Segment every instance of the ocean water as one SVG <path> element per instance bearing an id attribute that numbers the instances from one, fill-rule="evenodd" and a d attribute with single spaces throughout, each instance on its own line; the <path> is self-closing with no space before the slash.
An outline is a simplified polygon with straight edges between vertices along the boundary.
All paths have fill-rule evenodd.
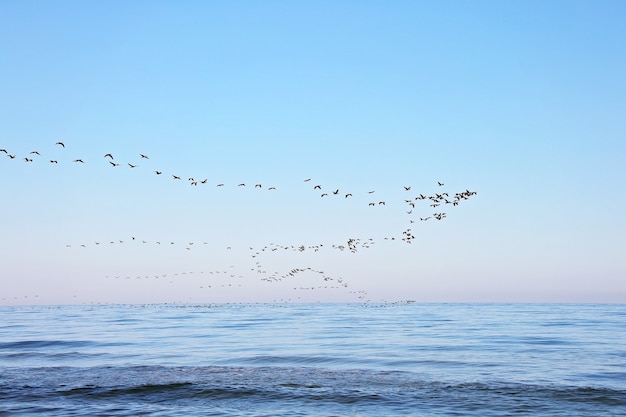
<path id="1" fill-rule="evenodd" d="M 40 306 L 0 307 L 0 415 L 95 416 L 521 416 L 626 416 L 626 305 L 522 304 L 274 304 Z"/>

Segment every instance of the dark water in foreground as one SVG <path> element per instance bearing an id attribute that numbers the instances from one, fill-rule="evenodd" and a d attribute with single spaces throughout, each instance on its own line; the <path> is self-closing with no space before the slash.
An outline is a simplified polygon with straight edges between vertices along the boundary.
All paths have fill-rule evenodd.
<path id="1" fill-rule="evenodd" d="M 0 307 L 0 415 L 109 416 L 437 416 L 626 416 L 626 305 L 486 304 L 402 304 L 396 305 L 292 304 L 286 305 L 119 306 Z"/>

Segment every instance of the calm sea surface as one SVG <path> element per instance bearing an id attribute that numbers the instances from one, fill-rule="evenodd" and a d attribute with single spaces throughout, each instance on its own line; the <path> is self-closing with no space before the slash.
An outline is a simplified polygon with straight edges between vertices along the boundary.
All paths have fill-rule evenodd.
<path id="1" fill-rule="evenodd" d="M 103 416 L 461 416 L 626 416 L 626 305 L 500 304 L 307 304 L 255 305 L 197 305 L 0 307 L 0 415 Z"/>

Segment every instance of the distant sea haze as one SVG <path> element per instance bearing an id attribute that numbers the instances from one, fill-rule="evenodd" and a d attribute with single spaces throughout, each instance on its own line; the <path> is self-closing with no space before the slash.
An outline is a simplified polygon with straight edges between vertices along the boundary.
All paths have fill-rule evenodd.
<path id="1" fill-rule="evenodd" d="M 353 304 L 253 304 L 58 306 L 0 307 L 0 414 L 14 415 L 199 416 L 401 416 L 626 416 L 626 339 L 623 335 L 626 305 L 554 304 L 479 304 L 357 303 Z"/>

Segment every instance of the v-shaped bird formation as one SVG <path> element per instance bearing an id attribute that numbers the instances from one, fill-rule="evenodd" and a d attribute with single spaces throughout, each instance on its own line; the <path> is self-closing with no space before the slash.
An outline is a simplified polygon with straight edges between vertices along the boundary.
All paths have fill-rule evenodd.
<path id="1" fill-rule="evenodd" d="M 269 243 L 258 248 L 252 247 L 246 248 L 253 263 L 246 273 L 240 267 L 238 272 L 214 270 L 195 271 L 196 275 L 222 277 L 221 285 L 209 279 L 200 289 L 210 289 L 216 286 L 240 286 L 250 277 L 266 283 L 285 281 L 295 281 L 293 290 L 339 289 L 347 291 L 361 301 L 368 301 L 368 294 L 364 291 L 352 291 L 345 279 L 333 276 L 316 268 L 301 265 L 282 271 L 270 271 L 263 263 L 265 258 L 289 251 L 297 253 L 340 252 L 353 253 L 374 248 L 378 242 L 399 242 L 410 245 L 415 239 L 414 224 L 421 222 L 446 220 L 449 211 L 467 201 L 477 193 L 468 189 L 452 192 L 445 191 L 445 182 L 437 181 L 432 183 L 437 192 L 417 193 L 412 191 L 413 185 L 403 184 L 397 188 L 405 195 L 402 201 L 388 201 L 374 196 L 383 194 L 374 189 L 361 193 L 358 202 L 374 210 L 391 210 L 401 204 L 405 209 L 396 213 L 405 217 L 407 226 L 404 230 L 377 237 L 348 237 L 342 242 L 327 242 Z M 45 151 L 33 150 L 23 156 L 4 148 L 0 149 L 10 163 L 49 164 L 56 166 L 64 164 L 80 165 L 105 164 L 114 169 L 144 170 L 141 162 L 150 160 L 148 153 L 139 153 L 134 160 L 117 160 L 114 151 L 95 157 L 71 155 L 70 148 L 62 141 L 57 141 L 53 146 L 58 148 L 54 158 L 46 157 Z M 130 249 L 135 245 L 152 245 L 171 250 L 196 251 L 208 250 L 208 241 L 174 241 L 164 236 L 161 240 L 147 239 L 133 235 L 88 242 L 70 242 L 65 245 L 69 249 L 92 250 L 113 245 Z M 219 189 L 230 187 L 237 189 L 250 188 L 254 190 L 275 193 L 280 192 L 280 184 L 266 185 L 260 182 L 240 182 L 229 184 L 219 179 L 210 179 L 202 175 L 185 177 L 177 173 L 151 167 L 147 168 L 152 175 L 192 187 L 212 187 Z M 315 182 L 313 177 L 302 179 L 301 185 L 319 198 L 334 200 L 343 204 L 352 203 L 357 195 L 356 190 L 344 189 Z M 115 275 L 106 274 L 106 278 L 125 279 L 171 279 L 180 273 L 165 272 L 160 274 L 142 275 L 119 274 Z M 305 275 L 318 278 L 318 285 L 297 285 L 297 278 Z M 67 158 L 60 159 L 58 150 L 68 154 Z M 238 248 L 223 246 L 221 250 L 230 251 Z M 223 281 L 223 277 L 227 277 L 238 283 Z"/>

